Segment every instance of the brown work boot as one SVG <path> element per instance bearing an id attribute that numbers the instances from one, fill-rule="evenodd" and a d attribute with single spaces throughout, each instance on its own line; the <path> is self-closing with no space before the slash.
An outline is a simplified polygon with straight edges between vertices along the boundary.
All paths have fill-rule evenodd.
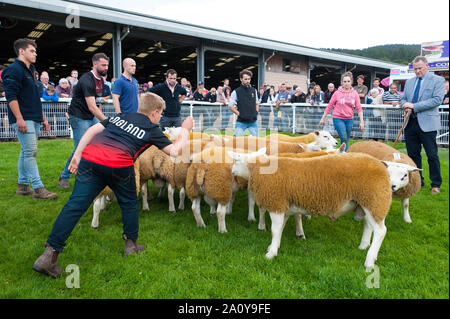
<path id="1" fill-rule="evenodd" d="M 56 279 L 63 272 L 62 268 L 57 264 L 58 252 L 53 249 L 50 245 L 46 243 L 46 247 L 44 252 L 36 261 L 32 268 L 32 269 L 36 271 L 50 276 Z"/>
<path id="2" fill-rule="evenodd" d="M 30 185 L 18 184 L 18 188 L 16 192 L 16 195 L 25 196 L 33 194 L 33 190 L 28 186 Z"/>
<path id="3" fill-rule="evenodd" d="M 50 192 L 43 187 L 42 188 L 38 188 L 34 190 L 33 198 L 36 199 L 54 199 L 58 197 L 58 195 L 59 194 Z"/>
<path id="4" fill-rule="evenodd" d="M 146 248 L 144 245 L 136 244 L 136 242 L 130 239 L 127 239 L 126 235 L 123 235 L 124 241 L 125 239 L 124 257 L 128 257 L 127 256 L 132 254 L 137 253 L 146 249 Z"/>
<path id="5" fill-rule="evenodd" d="M 59 178 L 58 182 L 58 186 L 65 189 L 69 189 L 70 187 L 68 180 L 60 178 Z"/>

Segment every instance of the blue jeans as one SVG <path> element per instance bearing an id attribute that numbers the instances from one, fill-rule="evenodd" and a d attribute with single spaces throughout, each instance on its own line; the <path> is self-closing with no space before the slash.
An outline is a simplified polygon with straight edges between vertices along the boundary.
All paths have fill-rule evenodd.
<path id="1" fill-rule="evenodd" d="M 89 128 L 95 124 L 99 123 L 99 120 L 95 117 L 91 120 L 84 120 L 80 118 L 70 115 L 69 120 L 70 125 L 73 133 L 74 149 L 69 157 L 63 170 L 60 176 L 60 178 L 67 180 L 71 177 L 71 173 L 68 168 L 72 159 L 72 157 L 81 139 L 84 134 Z"/>
<path id="2" fill-rule="evenodd" d="M 162 116 L 160 120 L 159 127 L 160 125 L 161 130 L 164 130 L 164 128 L 169 127 L 181 127 L 181 117 L 172 117 Z"/>
<path id="3" fill-rule="evenodd" d="M 81 159 L 75 179 L 75 183 L 73 191 L 68 201 L 59 214 L 55 222 L 51 233 L 47 241 L 56 251 L 62 252 L 68 238 L 79 220 L 89 207 L 97 195 L 102 191 L 105 186 L 109 186 L 114 192 L 122 212 L 123 232 L 128 238 L 136 241 L 138 237 L 139 222 L 138 221 L 139 216 L 138 201 L 136 190 L 134 166 L 115 168 L 105 166 Z"/>
<path id="4" fill-rule="evenodd" d="M 339 136 L 341 144 L 344 143 L 346 144 L 345 151 L 347 151 L 348 147 L 349 140 L 353 125 L 353 119 L 345 119 L 333 118 L 333 123 L 336 130 Z"/>
<path id="5" fill-rule="evenodd" d="M 238 121 L 236 121 L 235 132 L 234 136 L 239 137 L 237 136 L 242 136 L 245 130 L 248 129 L 251 135 L 254 136 L 258 136 L 258 128 L 257 121 L 256 121 L 249 123 L 242 122 Z"/>
<path id="6" fill-rule="evenodd" d="M 37 154 L 37 140 L 41 124 L 42 123 L 30 120 L 26 120 L 25 122 L 27 126 L 27 133 L 23 133 L 19 132 L 16 123 L 12 124 L 21 145 L 21 149 L 18 164 L 18 184 L 27 185 L 31 184 L 33 189 L 44 187 L 39 174 L 36 158 Z"/>

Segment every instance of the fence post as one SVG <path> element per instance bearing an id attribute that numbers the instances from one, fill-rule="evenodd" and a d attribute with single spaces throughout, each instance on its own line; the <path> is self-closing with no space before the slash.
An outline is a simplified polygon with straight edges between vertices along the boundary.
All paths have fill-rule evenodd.
<path id="1" fill-rule="evenodd" d="M 292 108 L 292 117 L 293 121 L 292 126 L 292 133 L 295 134 L 296 132 L 296 107 L 293 103 Z"/>

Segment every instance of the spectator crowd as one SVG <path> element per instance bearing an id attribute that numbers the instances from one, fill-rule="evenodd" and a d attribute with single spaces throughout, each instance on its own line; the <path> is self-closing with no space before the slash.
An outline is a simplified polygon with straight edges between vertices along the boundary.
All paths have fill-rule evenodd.
<path id="1" fill-rule="evenodd" d="M 308 103 L 312 105 L 321 105 L 329 103 L 333 95 L 338 90 L 334 83 L 328 83 L 326 91 L 322 90 L 321 86 L 312 81 L 310 84 L 306 93 L 297 85 L 289 86 L 284 82 L 276 87 L 265 82 L 257 91 L 259 103 L 267 103 L 275 105 L 279 108 L 279 105 L 285 103 Z M 402 96 L 397 90 L 398 86 L 395 82 L 390 85 L 389 90 L 384 90 L 380 85 L 381 79 L 377 77 L 373 79 L 371 89 L 364 85 L 365 79 L 364 75 L 357 75 L 357 84 L 353 88 L 359 95 L 361 104 L 371 104 L 375 105 L 388 104 L 398 108 Z M 44 101 L 49 101 L 58 102 L 59 98 L 72 98 L 75 86 L 78 82 L 78 70 L 72 70 L 70 75 L 66 77 L 60 78 L 56 85 L 51 80 L 47 71 L 35 72 L 36 79 L 39 85 L 41 96 Z M 183 77 L 180 81 L 180 85 L 185 88 L 187 93 L 185 101 L 194 101 L 215 103 L 216 102 L 228 104 L 232 89 L 227 78 L 223 80 L 219 86 L 206 89 L 205 84 L 202 80 L 197 84 L 197 88 L 194 91 L 190 81 Z M 107 103 L 109 99 L 113 99 L 112 93 L 114 84 L 117 79 L 113 77 L 109 82 L 105 75 L 104 80 L 105 85 L 100 102 Z M 152 80 L 139 85 L 139 95 L 149 91 L 154 85 Z M 5 97 L 1 77 L 1 72 L 5 67 L 0 64 L 0 97 Z M 442 104 L 449 104 L 448 79 L 446 82 L 446 94 Z"/>

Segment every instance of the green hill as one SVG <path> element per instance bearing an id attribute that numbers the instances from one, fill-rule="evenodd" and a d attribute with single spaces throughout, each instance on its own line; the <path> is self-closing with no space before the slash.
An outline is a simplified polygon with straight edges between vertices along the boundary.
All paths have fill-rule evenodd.
<path id="1" fill-rule="evenodd" d="M 343 53 L 367 57 L 386 61 L 391 62 L 403 64 L 407 64 L 411 62 L 416 56 L 420 55 L 421 51 L 421 45 L 419 44 L 410 45 L 404 44 L 389 44 L 385 45 L 375 46 L 363 49 L 351 50 L 353 49 L 331 48 L 323 48 L 326 50 Z"/>

